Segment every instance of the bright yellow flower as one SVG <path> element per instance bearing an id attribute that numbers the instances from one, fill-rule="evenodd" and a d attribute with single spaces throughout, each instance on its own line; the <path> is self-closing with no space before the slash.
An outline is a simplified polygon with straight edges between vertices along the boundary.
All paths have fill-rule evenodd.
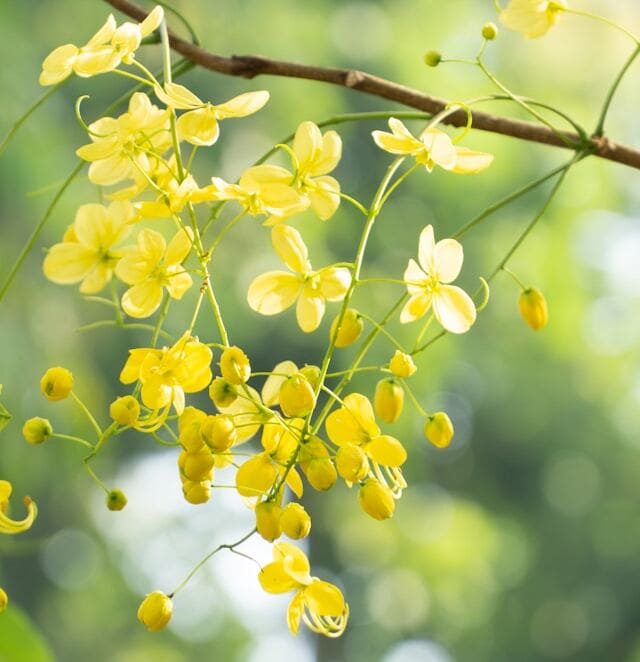
<path id="1" fill-rule="evenodd" d="M 546 34 L 557 22 L 560 14 L 567 6 L 566 0 L 551 1 L 547 0 L 511 0 L 507 6 L 500 14 L 500 20 L 505 27 L 520 32 L 527 38 L 538 38 Z"/>
<path id="2" fill-rule="evenodd" d="M 337 474 L 336 469 L 330 457 L 329 451 L 325 443 L 318 437 L 313 437 L 302 442 L 298 457 L 298 464 L 312 487 L 319 491 L 325 491 L 331 488 L 335 483 L 337 479 Z"/>
<path id="3" fill-rule="evenodd" d="M 384 421 L 388 423 L 393 423 L 397 421 L 402 414 L 404 403 L 404 390 L 400 384 L 392 378 L 380 380 L 376 386 L 374 401 L 375 410 L 378 416 Z"/>
<path id="4" fill-rule="evenodd" d="M 280 522 L 282 511 L 281 507 L 276 503 L 268 501 L 264 501 L 257 504 L 255 509 L 256 525 L 256 529 L 259 535 L 267 541 L 272 542 L 282 535 L 282 526 Z"/>
<path id="5" fill-rule="evenodd" d="M 115 248 L 130 232 L 130 224 L 136 217 L 136 211 L 131 203 L 123 201 L 114 201 L 107 207 L 100 204 L 84 204 L 77 210 L 74 223 L 65 234 L 63 242 L 54 245 L 49 251 L 44 261 L 43 268 L 46 277 L 57 284 L 72 284 L 81 282 L 80 291 L 85 294 L 98 293 L 111 280 L 115 267 L 122 254 Z"/>
<path id="6" fill-rule="evenodd" d="M 410 297 L 401 312 L 400 321 L 406 323 L 421 319 L 432 307 L 436 320 L 448 331 L 456 334 L 467 332 L 477 318 L 475 306 L 469 295 L 460 288 L 449 284 L 458 277 L 463 263 L 463 249 L 461 244 L 453 239 L 446 239 L 435 243 L 433 227 L 429 224 L 421 233 L 419 241 L 418 263 L 411 258 L 404 275 Z"/>
<path id="7" fill-rule="evenodd" d="M 200 391 L 207 387 L 212 378 L 211 366 L 212 358 L 211 349 L 186 333 L 172 347 L 160 349 L 144 348 L 130 350 L 130 355 L 120 375 L 120 381 L 125 384 L 133 383 L 139 379 L 142 384 L 141 395 L 142 403 L 155 412 L 161 410 L 168 411 L 172 404 L 179 415 L 185 410 L 185 393 L 192 393 Z"/>
<path id="8" fill-rule="evenodd" d="M 370 478 L 361 487 L 358 494 L 358 501 L 363 510 L 374 519 L 381 521 L 389 518 L 393 516 L 395 509 L 394 495 L 387 485 L 374 479 Z"/>
<path id="9" fill-rule="evenodd" d="M 287 619 L 289 628 L 293 634 L 297 634 L 301 620 L 314 632 L 330 637 L 339 637 L 344 631 L 348 622 L 349 609 L 340 590 L 334 585 L 310 576 L 310 564 L 304 552 L 288 543 L 280 542 L 273 546 L 273 562 L 265 566 L 259 574 L 259 580 L 262 587 L 266 592 L 274 594 L 286 593 L 292 591 L 296 592 L 289 606 Z"/>
<path id="10" fill-rule="evenodd" d="M 89 77 L 114 70 L 122 62 L 130 64 L 143 38 L 155 30 L 160 24 L 164 16 L 163 7 L 158 6 L 140 23 L 126 22 L 117 28 L 114 17 L 110 14 L 105 23 L 91 39 L 81 48 L 69 43 L 53 50 L 44 60 L 39 81 L 44 86 L 56 84 L 67 78 L 72 72 L 82 77 Z"/>
<path id="11" fill-rule="evenodd" d="M 250 285 L 247 297 L 250 308 L 264 315 L 275 315 L 287 309 L 297 302 L 296 313 L 298 323 L 303 332 L 311 332 L 318 328 L 324 314 L 326 301 L 339 301 L 343 299 L 351 284 L 351 273 L 348 268 L 334 267 L 326 267 L 318 271 L 313 271 L 308 258 L 308 250 L 299 232 L 288 226 L 280 225 L 272 229 L 272 243 L 277 253 L 292 273 L 281 271 L 272 271 L 257 277 Z"/>
<path id="12" fill-rule="evenodd" d="M 277 364 L 273 369 L 265 381 L 261 392 L 262 400 L 265 406 L 272 407 L 279 404 L 279 396 L 280 390 L 287 378 L 295 374 L 299 371 L 297 365 L 291 361 L 287 360 Z"/>
<path id="13" fill-rule="evenodd" d="M 235 399 L 229 404 L 223 404 L 221 400 L 213 401 L 220 413 L 228 415 L 233 421 L 237 431 L 237 443 L 245 442 L 255 435 L 270 416 L 265 410 L 258 392 L 250 386 L 245 385 L 242 389 L 238 389 Z M 234 387 L 218 377 L 217 382 L 222 382 L 230 388 Z"/>
<path id="14" fill-rule="evenodd" d="M 350 444 L 361 447 L 370 460 L 377 464 L 396 468 L 401 466 L 407 458 L 406 452 L 400 441 L 390 436 L 381 434 L 381 430 L 376 423 L 373 409 L 369 400 L 364 395 L 353 393 L 344 398 L 343 405 L 334 411 L 327 417 L 325 425 L 328 435 L 332 442 L 339 446 L 344 446 Z"/>
<path id="15" fill-rule="evenodd" d="M 545 327 L 548 322 L 548 307 L 546 299 L 541 291 L 538 288 L 532 287 L 521 291 L 518 301 L 519 310 L 524 321 L 534 330 L 539 330 Z"/>
<path id="16" fill-rule="evenodd" d="M 25 497 L 23 501 L 28 513 L 25 518 L 21 520 L 13 520 L 8 515 L 9 500 L 13 489 L 11 483 L 5 480 L 0 480 L 0 534 L 14 535 L 28 530 L 32 525 L 37 516 L 37 508 L 35 503 L 29 497 Z"/>
<path id="17" fill-rule="evenodd" d="M 396 350 L 394 355 L 389 364 L 389 368 L 395 376 L 406 378 L 411 376 L 416 373 L 417 369 L 411 355 L 405 353 L 399 350 Z"/>
<path id="18" fill-rule="evenodd" d="M 427 171 L 431 172 L 435 166 L 460 174 L 475 174 L 487 168 L 493 160 L 493 155 L 486 153 L 476 152 L 464 147 L 457 147 L 447 134 L 433 127 L 426 128 L 418 138 L 414 137 L 404 124 L 396 118 L 390 118 L 388 123 L 392 133 L 377 130 L 372 132 L 374 140 L 380 148 L 393 154 L 416 157 L 417 163 L 424 165 Z"/>
<path id="19" fill-rule="evenodd" d="M 124 255 L 116 267 L 116 275 L 124 282 L 132 286 L 122 296 L 122 308 L 130 317 L 143 318 L 153 314 L 161 304 L 164 287 L 172 298 L 180 299 L 192 284 L 191 276 L 186 272 L 182 264 L 191 250 L 193 233 L 189 227 L 178 231 L 168 245 L 160 233 L 150 229 L 142 229 L 137 236 L 137 247 L 130 247 L 123 251 Z"/>
<path id="20" fill-rule="evenodd" d="M 302 539 L 308 536 L 311 530 L 311 519 L 309 515 L 302 505 L 298 503 L 291 502 L 283 509 L 280 518 L 280 523 L 284 534 L 290 538 L 296 540 Z"/>
<path id="21" fill-rule="evenodd" d="M 299 192 L 290 185 L 292 176 L 286 169 L 272 165 L 260 165 L 248 168 L 241 176 L 238 184 L 230 184 L 217 177 L 211 177 L 212 184 L 192 195 L 192 199 L 196 202 L 208 200 L 236 200 L 245 209 L 246 213 L 252 216 L 265 215 L 269 216 L 264 225 L 274 225 L 293 215 L 306 210 L 310 204 L 309 198 Z"/>
<path id="22" fill-rule="evenodd" d="M 155 591 L 147 595 L 139 607 L 137 614 L 138 620 L 147 627 L 148 631 L 155 632 L 161 630 L 166 626 L 172 617 L 173 607 L 171 599 L 165 594 L 160 591 Z"/>
<path id="23" fill-rule="evenodd" d="M 450 418 L 445 412 L 436 412 L 425 421 L 424 428 L 424 434 L 428 441 L 438 448 L 447 448 L 450 444 L 454 435 L 454 428 Z"/>
<path id="24" fill-rule="evenodd" d="M 138 92 L 132 95 L 129 104 L 128 111 L 116 118 L 104 117 L 89 125 L 90 137 L 92 142 L 79 148 L 76 153 L 81 159 L 91 162 L 88 175 L 91 182 L 100 186 L 109 186 L 128 179 L 133 179 L 136 185 L 116 195 L 135 195 L 145 189 L 149 180 L 141 173 L 145 173 L 150 176 L 159 169 L 166 172 L 166 167 L 160 165 L 160 156 L 171 147 L 170 122 L 168 112 L 153 105 L 146 94 Z"/>
<path id="25" fill-rule="evenodd" d="M 335 343 L 335 348 L 344 348 L 349 346 L 356 342 L 364 329 L 364 322 L 362 317 L 356 309 L 352 308 L 348 308 L 345 312 L 338 331 L 338 322 L 340 321 L 340 315 L 338 314 L 332 323 L 330 328 L 329 337 L 331 339 L 336 335 Z"/>
<path id="26" fill-rule="evenodd" d="M 70 394 L 73 388 L 74 382 L 73 374 L 67 369 L 59 366 L 50 368 L 44 374 L 40 381 L 40 388 L 41 392 L 47 400 L 54 401 L 59 401 L 67 398 Z"/>
<path id="27" fill-rule="evenodd" d="M 269 96 L 268 91 L 260 91 L 245 93 L 219 105 L 204 102 L 184 86 L 174 83 L 166 83 L 163 88 L 156 86 L 155 92 L 159 99 L 169 107 L 188 111 L 180 116 L 177 121 L 177 127 L 180 139 L 184 140 L 196 146 L 209 146 L 214 144 L 219 136 L 219 121 L 224 119 L 245 117 L 258 111 L 267 103 Z"/>

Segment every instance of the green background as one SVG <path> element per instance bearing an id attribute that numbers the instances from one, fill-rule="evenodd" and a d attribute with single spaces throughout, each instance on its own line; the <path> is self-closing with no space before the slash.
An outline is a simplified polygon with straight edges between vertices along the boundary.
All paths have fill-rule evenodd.
<path id="1" fill-rule="evenodd" d="M 0 541 L 0 583 L 11 595 L 10 611 L 0 617 L 0 660 L 10 662 L 107 660 L 117 662 L 213 660 L 359 662 L 490 662 L 640 660 L 637 624 L 640 611 L 639 426 L 640 418 L 638 173 L 615 164 L 589 159 L 573 169 L 546 217 L 510 264 L 523 280 L 542 289 L 549 300 L 550 324 L 536 334 L 520 320 L 516 304 L 518 289 L 507 275 L 493 281 L 491 303 L 468 335 L 442 340 L 421 356 L 413 386 L 426 410 L 447 409 L 457 429 L 453 445 L 444 452 L 426 446 L 419 415 L 410 409 L 390 430 L 410 451 L 405 473 L 409 484 L 392 521 L 377 523 L 360 512 L 354 493 L 339 485 L 326 495 L 305 495 L 314 526 L 309 549 L 315 573 L 341 585 L 351 606 L 350 626 L 342 639 L 332 641 L 287 633 L 285 618 L 287 600 L 260 594 L 252 562 L 229 555 L 218 555 L 177 598 L 171 628 L 150 636 L 134 619 L 140 597 L 153 589 L 170 590 L 211 547 L 236 539 L 252 527 L 252 515 L 229 490 L 219 490 L 208 505 L 195 508 L 182 502 L 174 449 L 159 449 L 142 436 L 126 435 L 111 442 L 95 466 L 108 485 L 125 489 L 130 504 L 121 514 L 106 511 L 101 492 L 81 468 L 82 450 L 57 441 L 31 448 L 20 437 L 21 422 L 34 415 L 47 416 L 61 433 L 90 433 L 72 402 L 45 403 L 37 382 L 47 366 L 64 365 L 74 371 L 77 391 L 104 422 L 109 401 L 124 392 L 116 379 L 129 347 L 145 345 L 149 334 L 110 329 L 79 334 L 78 326 L 107 317 L 108 310 L 82 300 L 75 289 L 47 283 L 41 272 L 43 249 L 58 241 L 79 205 L 98 198 L 83 176 L 68 190 L 0 309 L 0 381 L 14 421 L 0 435 L 0 477 L 14 482 L 16 512 L 25 493 L 37 500 L 41 514 L 30 534 Z M 448 57 L 473 57 L 482 23 L 496 18 L 491 0 L 332 2 L 186 0 L 174 3 L 193 22 L 204 46 L 219 54 L 254 53 L 313 64 L 359 68 L 448 99 L 461 100 L 495 91 L 478 70 L 455 63 L 429 70 L 420 61 L 425 50 L 438 47 Z M 365 262 L 365 276 L 399 276 L 415 250 L 420 229 L 433 222 L 438 238 L 447 236 L 489 204 L 564 161 L 564 151 L 475 132 L 464 143 L 496 154 L 492 169 L 476 177 L 418 173 L 391 199 L 377 223 Z M 32 117 L 0 159 L 0 279 L 6 272 L 59 185 L 74 166 L 74 150 L 87 140 L 72 111 L 76 97 L 89 94 L 82 111 L 90 119 L 128 87 L 119 77 L 73 80 Z M 487 54 L 488 64 L 513 90 L 558 106 L 591 130 L 609 83 L 633 46 L 622 35 L 588 19 L 568 17 L 543 40 L 531 42 L 503 30 Z M 246 82 L 199 70 L 184 79 L 203 98 L 217 103 L 246 90 L 269 89 L 271 103 L 252 119 L 224 122 L 219 144 L 200 154 L 199 181 L 216 174 L 230 179 L 306 119 L 320 121 L 336 113 L 395 108 L 391 103 L 320 83 L 265 77 Z M 307 337 L 297 330 L 292 312 L 268 320 L 250 312 L 244 298 L 250 279 L 276 265 L 266 229 L 247 218 L 231 234 L 212 267 L 233 342 L 247 349 L 255 369 L 266 370 L 285 358 L 311 363 L 319 361 L 336 305 L 331 306 L 320 331 Z M 41 92 L 37 82 L 41 60 L 58 44 L 87 40 L 110 10 L 101 1 L 6 0 L 0 4 L 1 136 Z M 459 284 L 471 291 L 493 268 L 544 201 L 544 187 L 488 219 L 464 239 L 466 263 Z M 369 133 L 383 122 L 340 126 L 345 153 L 337 174 L 345 191 L 368 202 L 390 159 L 373 146 Z M 295 221 L 309 243 L 315 266 L 353 258 L 362 220 L 345 205 L 326 225 L 308 214 Z M 637 141 L 640 94 L 636 67 L 621 88 L 609 119 L 610 135 L 626 143 Z M 633 0 L 574 2 L 582 8 L 604 13 L 633 29 L 640 24 L 640 9 Z M 379 316 L 398 294 L 397 286 L 363 286 L 355 306 Z M 169 330 L 178 333 L 187 325 L 195 292 L 173 309 Z M 243 549 L 268 562 L 269 545 L 252 542 Z M 380 341 L 368 363 L 387 361 L 392 350 Z M 394 322 L 391 329 L 410 345 L 417 331 Z M 215 341 L 213 321 L 203 314 L 197 331 Z M 147 47 L 139 58 L 157 68 L 159 48 Z M 500 102 L 486 109 L 523 116 L 512 104 Z M 354 380 L 354 389 L 373 393 L 371 376 Z M 46 643 L 39 643 L 19 610 L 26 612 Z M 347 366 L 350 349 L 337 360 Z"/>

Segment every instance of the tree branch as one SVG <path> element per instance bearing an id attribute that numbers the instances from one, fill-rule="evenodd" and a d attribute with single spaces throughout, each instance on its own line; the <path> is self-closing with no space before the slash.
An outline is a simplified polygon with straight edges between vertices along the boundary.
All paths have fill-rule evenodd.
<path id="1" fill-rule="evenodd" d="M 214 54 L 169 32 L 169 37 L 172 48 L 196 64 L 210 70 L 228 75 L 242 77 L 250 79 L 260 75 L 271 75 L 320 81 L 356 90 L 432 114 L 440 113 L 448 104 L 446 100 L 424 94 L 419 91 L 358 70 L 317 67 L 249 55 L 225 57 Z M 529 141 L 563 148 L 567 148 L 561 137 L 545 126 L 515 119 L 473 111 L 473 128 Z M 592 142 L 593 155 L 635 168 L 640 170 L 640 150 L 613 141 L 605 137 L 593 137 Z M 128 0 L 104 0 L 109 4 L 130 17 L 140 21 L 146 17 L 146 11 Z M 467 126 L 467 112 L 459 111 L 450 115 L 443 121 L 447 124 L 458 127 Z M 579 135 L 571 132 L 561 132 L 564 137 L 575 143 L 580 143 Z"/>

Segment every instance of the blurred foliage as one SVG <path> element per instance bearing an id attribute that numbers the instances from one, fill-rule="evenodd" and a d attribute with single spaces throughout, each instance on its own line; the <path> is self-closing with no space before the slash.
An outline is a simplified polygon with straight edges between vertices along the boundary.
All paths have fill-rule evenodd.
<path id="1" fill-rule="evenodd" d="M 572 171 L 551 209 L 511 264 L 522 279 L 543 289 L 550 303 L 550 327 L 536 335 L 522 323 L 517 311 L 518 290 L 508 276 L 495 280 L 490 305 L 470 334 L 438 342 L 421 358 L 414 388 L 427 409 L 446 408 L 456 425 L 456 439 L 446 452 L 426 447 L 419 418 L 405 415 L 395 431 L 411 452 L 406 472 L 409 486 L 392 522 L 376 523 L 360 513 L 354 494 L 337 486 L 326 500 L 308 496 L 314 527 L 312 562 L 345 589 L 353 618 L 342 640 L 289 639 L 281 600 L 260 597 L 253 570 L 245 561 L 219 556 L 176 602 L 176 618 L 169 631 L 149 636 L 134 619 L 142 594 L 171 585 L 211 548 L 233 539 L 235 520 L 250 527 L 251 515 L 224 493 L 196 512 L 182 502 L 173 453 L 154 450 L 134 435 L 120 439 L 99 459 L 99 472 L 127 492 L 131 503 L 123 513 L 109 513 L 81 466 L 79 450 L 54 442 L 34 449 L 21 441 L 20 423 L 32 415 L 48 416 L 56 427 L 72 433 L 86 425 L 73 407 L 43 402 L 37 389 L 39 377 L 49 365 L 69 366 L 86 401 L 106 419 L 106 405 L 120 392 L 117 377 L 128 348 L 146 341 L 145 333 L 105 330 L 82 334 L 76 328 L 104 316 L 98 305 L 82 302 L 75 290 L 47 283 L 41 273 L 42 248 L 57 242 L 80 204 L 97 199 L 95 191 L 80 178 L 69 189 L 0 309 L 0 381 L 4 384 L 3 401 L 15 417 L 0 437 L 0 473 L 41 506 L 37 527 L 18 540 L 0 541 L 0 583 L 35 622 L 60 661 L 178 662 L 209 659 L 268 662 L 288 656 L 301 661 L 470 662 L 640 660 L 639 618 L 640 528 L 637 505 L 640 468 L 640 350 L 638 172 L 590 158 Z M 258 53 L 315 64 L 361 68 L 449 99 L 463 99 L 492 91 L 477 71 L 458 64 L 426 70 L 420 56 L 434 46 L 451 58 L 474 55 L 482 23 L 494 17 L 492 0 L 312 2 L 240 0 L 230 3 L 184 0 L 174 3 L 190 18 L 206 47 L 218 53 Z M 496 153 L 495 165 L 481 177 L 460 180 L 443 173 L 414 177 L 388 206 L 375 229 L 364 274 L 401 273 L 422 229 L 430 221 L 444 237 L 487 205 L 567 158 L 557 150 L 480 133 L 469 136 L 469 146 Z M 73 80 L 27 123 L 0 161 L 0 277 L 4 274 L 74 162 L 74 149 L 86 140 L 72 113 L 77 95 L 92 95 L 82 108 L 91 118 L 128 87 L 120 79 Z M 570 16 L 546 39 L 533 43 L 503 32 L 488 54 L 489 63 L 513 89 L 557 106 L 591 126 L 611 79 L 631 48 L 616 32 Z M 273 98 L 264 111 L 239 126 L 229 122 L 200 179 L 216 174 L 230 179 L 306 118 L 318 121 L 338 112 L 391 108 L 385 101 L 308 81 L 278 79 L 238 80 L 196 70 L 185 78 L 202 98 L 220 100 L 245 90 L 268 88 Z M 1 136 L 41 92 L 36 83 L 42 58 L 56 45 L 82 39 L 100 25 L 109 8 L 101 2 L 16 0 L 0 3 L 3 106 Z M 264 321 L 242 304 L 249 280 L 272 264 L 267 233 L 249 220 L 235 229 L 213 269 L 235 342 L 249 350 L 255 370 L 270 369 L 283 358 L 309 362 L 319 352 L 316 339 L 292 331 L 290 314 Z M 544 187 L 496 214 L 465 239 L 465 288 L 490 271 L 544 201 Z M 369 138 L 380 122 L 340 127 L 346 150 L 337 175 L 348 193 L 369 200 L 387 162 Z M 345 206 L 327 226 L 302 220 L 317 261 L 351 259 L 360 220 Z M 15 662 L 51 659 L 14 605 L 0 619 L 0 659 Z M 639 133 L 637 66 L 623 85 L 610 118 L 610 135 L 630 143 Z M 580 5 L 631 26 L 640 23 L 638 2 L 591 0 Z M 383 312 L 396 295 L 392 285 L 361 293 L 354 305 Z M 504 102 L 487 104 L 488 110 L 522 116 Z M 389 347 L 377 344 L 371 362 L 388 360 Z M 352 388 L 372 392 L 372 380 L 358 376 Z M 160 54 L 151 46 L 142 56 L 158 67 Z M 394 326 L 393 332 L 406 339 L 414 332 Z M 330 314 L 317 334 L 328 334 Z M 175 308 L 190 311 L 191 298 Z"/>

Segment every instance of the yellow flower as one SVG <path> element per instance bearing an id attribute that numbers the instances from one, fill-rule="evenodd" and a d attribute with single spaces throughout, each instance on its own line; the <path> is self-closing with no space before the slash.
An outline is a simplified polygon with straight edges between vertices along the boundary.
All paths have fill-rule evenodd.
<path id="1" fill-rule="evenodd" d="M 248 381 L 251 375 L 251 370 L 250 361 L 242 349 L 236 346 L 232 346 L 225 349 L 222 353 L 219 365 L 223 379 L 230 384 L 235 385 L 242 385 Z"/>
<path id="2" fill-rule="evenodd" d="M 546 34 L 557 23 L 560 13 L 568 6 L 565 0 L 550 1 L 546 0 L 511 0 L 507 6 L 500 14 L 500 21 L 509 29 L 520 32 L 527 38 L 537 38 Z"/>
<path id="3" fill-rule="evenodd" d="M 23 426 L 22 431 L 24 437 L 27 442 L 35 445 L 43 443 L 53 435 L 53 429 L 50 422 L 46 419 L 38 417 L 34 417 L 26 421 Z"/>
<path id="4" fill-rule="evenodd" d="M 332 584 L 310 576 L 310 564 L 304 552 L 288 543 L 280 542 L 273 546 L 273 562 L 265 566 L 259 574 L 259 580 L 262 587 L 266 592 L 274 594 L 286 593 L 292 591 L 296 592 L 289 606 L 287 619 L 289 628 L 293 634 L 297 634 L 301 620 L 314 632 L 330 637 L 339 637 L 344 631 L 348 622 L 349 609 L 340 590 Z"/>
<path id="5" fill-rule="evenodd" d="M 130 230 L 130 223 L 136 218 L 136 211 L 131 203 L 123 201 L 114 201 L 107 207 L 100 204 L 84 204 L 77 210 L 74 223 L 65 234 L 63 242 L 54 245 L 49 251 L 44 261 L 43 268 L 45 276 L 50 280 L 59 284 L 73 284 L 81 281 L 80 291 L 85 294 L 98 293 L 111 280 L 115 266 L 123 253 L 113 248 L 127 236 Z"/>
<path id="6" fill-rule="evenodd" d="M 237 442 L 238 438 L 237 430 L 231 417 L 223 414 L 207 416 L 202 422 L 201 427 L 201 437 L 212 452 L 223 453 Z"/>
<path id="7" fill-rule="evenodd" d="M 104 117 L 89 125 L 90 138 L 92 142 L 77 149 L 76 153 L 81 159 L 91 162 L 88 175 L 91 182 L 100 186 L 109 186 L 128 179 L 133 179 L 135 184 L 132 188 L 119 192 L 118 196 L 134 196 L 147 187 L 149 181 L 142 173 L 150 175 L 160 168 L 160 157 L 171 145 L 169 112 L 153 105 L 146 94 L 138 92 L 133 94 L 129 102 L 128 111 L 116 118 Z"/>
<path id="8" fill-rule="evenodd" d="M 260 91 L 245 93 L 219 105 L 204 102 L 184 86 L 174 83 L 166 83 L 163 89 L 157 85 L 155 89 L 156 96 L 169 107 L 188 111 L 180 116 L 177 121 L 177 127 L 180 138 L 194 145 L 201 146 L 209 146 L 214 144 L 219 136 L 219 121 L 229 118 L 239 118 L 248 116 L 258 111 L 267 103 L 269 96 L 268 91 Z"/>
<path id="9" fill-rule="evenodd" d="M 389 367 L 392 373 L 396 376 L 406 378 L 412 376 L 418 370 L 411 356 L 398 350 L 396 350 L 394 355 L 390 362 Z"/>
<path id="10" fill-rule="evenodd" d="M 391 467 L 400 467 L 405 461 L 407 457 L 406 451 L 400 442 L 393 437 L 381 434 L 380 429 L 376 423 L 373 409 L 370 402 L 364 395 L 354 393 L 345 397 L 342 406 L 334 411 L 327 417 L 325 425 L 328 435 L 332 442 L 339 446 L 351 445 L 360 446 L 370 460 L 380 465 Z"/>
<path id="11" fill-rule="evenodd" d="M 336 337 L 337 330 L 340 319 L 340 315 L 336 316 L 330 327 L 329 338 L 336 336 L 335 343 L 335 348 L 343 348 L 349 346 L 357 341 L 361 334 L 364 328 L 363 318 L 357 310 L 353 308 L 348 308 L 345 312 Z"/>
<path id="12" fill-rule="evenodd" d="M 373 518 L 380 521 L 392 517 L 395 510 L 395 505 L 394 496 L 391 490 L 384 484 L 370 477 L 360 489 L 358 495 L 358 500 L 360 505 L 365 512 Z"/>
<path id="13" fill-rule="evenodd" d="M 425 166 L 426 170 L 430 172 L 437 166 L 449 171 L 460 174 L 475 174 L 487 168 L 493 160 L 493 155 L 480 152 L 476 152 L 464 147 L 457 147 L 447 134 L 433 127 L 426 128 L 418 138 L 414 137 L 404 124 L 396 118 L 390 118 L 389 123 L 392 133 L 373 131 L 372 135 L 377 145 L 382 149 L 393 154 L 416 157 L 416 162 Z"/>
<path id="14" fill-rule="evenodd" d="M 172 347 L 160 349 L 142 348 L 130 350 L 130 355 L 120 374 L 120 382 L 127 384 L 140 380 L 142 385 L 141 396 L 143 404 L 155 411 L 164 409 L 167 413 L 172 404 L 179 415 L 185 410 L 185 393 L 192 393 L 200 391 L 207 387 L 212 377 L 211 367 L 212 355 L 211 349 L 186 333 Z"/>
<path id="15" fill-rule="evenodd" d="M 228 415 L 233 421 L 237 431 L 237 443 L 245 442 L 255 435 L 268 418 L 267 414 L 257 391 L 251 387 L 245 385 L 242 389 L 237 391 L 236 396 L 230 404 L 224 404 L 224 398 L 215 398 L 214 403 L 221 414 Z M 222 382 L 230 389 L 234 387 L 223 380 L 218 379 L 214 380 L 213 384 Z M 209 389 L 211 395 L 213 389 Z"/>
<path id="16" fill-rule="evenodd" d="M 438 448 L 448 448 L 454 435 L 454 428 L 450 418 L 445 412 L 437 412 L 426 420 L 424 427 L 424 434 L 429 442 Z"/>
<path id="17" fill-rule="evenodd" d="M 140 405 L 138 401 L 134 396 L 129 395 L 120 397 L 113 401 L 110 406 L 109 412 L 112 419 L 121 426 L 131 426 L 135 425 L 139 418 L 140 414 Z"/>
<path id="18" fill-rule="evenodd" d="M 324 314 L 326 301 L 339 301 L 343 299 L 351 284 L 351 273 L 348 268 L 334 267 L 326 267 L 318 271 L 313 271 L 308 258 L 308 250 L 299 232 L 288 226 L 280 225 L 272 229 L 272 243 L 277 253 L 292 273 L 281 271 L 272 271 L 257 277 L 250 285 L 247 297 L 250 307 L 257 312 L 266 315 L 275 315 L 289 308 L 297 301 L 296 314 L 299 326 L 305 332 L 311 332 L 318 328 Z"/>
<path id="19" fill-rule="evenodd" d="M 302 194 L 290 185 L 292 177 L 290 172 L 281 167 L 272 165 L 259 165 L 248 168 L 240 178 L 238 184 L 230 184 L 218 177 L 212 177 L 211 184 L 192 195 L 192 199 L 196 202 L 208 200 L 237 200 L 250 216 L 265 215 L 269 216 L 264 225 L 276 225 L 291 216 L 307 209 L 310 204 L 308 197 Z"/>
<path id="20" fill-rule="evenodd" d="M 147 36 L 159 26 L 164 16 L 163 7 L 157 6 L 140 24 L 127 22 L 117 28 L 114 17 L 110 14 L 105 23 L 91 39 L 81 48 L 69 43 L 53 50 L 44 60 L 39 81 L 44 86 L 56 84 L 65 79 L 73 72 L 82 77 L 88 77 L 114 70 L 122 62 L 129 64 L 133 59 L 135 51 L 139 46 L 143 37 Z"/>
<path id="21" fill-rule="evenodd" d="M 281 506 L 273 502 L 265 501 L 257 504 L 255 509 L 256 525 L 257 531 L 262 538 L 270 542 L 272 542 L 282 535 L 282 527 L 280 521 L 282 511 Z"/>
<path id="22" fill-rule="evenodd" d="M 171 618 L 173 609 L 172 601 L 168 596 L 160 591 L 155 591 L 145 597 L 138 610 L 137 616 L 139 621 L 146 626 L 149 631 L 154 632 L 161 630 L 167 625 Z"/>
<path id="23" fill-rule="evenodd" d="M 374 404 L 377 415 L 384 421 L 388 423 L 393 423 L 397 421 L 402 413 L 404 402 L 404 391 L 401 385 L 393 379 L 384 379 L 379 381 L 376 387 L 374 398 Z"/>
<path id="24" fill-rule="evenodd" d="M 311 518 L 301 504 L 292 502 L 283 509 L 280 518 L 280 523 L 282 528 L 282 532 L 290 538 L 296 540 L 302 539 L 308 536 L 311 530 Z"/>
<path id="25" fill-rule="evenodd" d="M 10 518 L 7 513 L 9 505 L 9 500 L 13 489 L 11 483 L 5 480 L 0 480 L 0 534 L 14 535 L 28 530 L 32 525 L 37 516 L 37 508 L 35 503 L 29 497 L 25 497 L 23 501 L 28 513 L 25 518 L 21 520 L 14 520 Z"/>
<path id="26" fill-rule="evenodd" d="M 545 327 L 548 322 L 548 308 L 546 299 L 542 293 L 538 288 L 532 287 L 521 292 L 518 301 L 519 309 L 522 317 L 527 324 L 534 330 L 539 330 Z"/>
<path id="27" fill-rule="evenodd" d="M 325 491 L 331 488 L 335 483 L 337 479 L 337 474 L 336 469 L 330 457 L 329 450 L 323 441 L 317 437 L 313 437 L 303 442 L 299 451 L 298 462 L 301 469 L 304 473 L 310 485 L 315 489 L 319 491 Z"/>
<path id="28" fill-rule="evenodd" d="M 189 227 L 178 231 L 167 247 L 165 239 L 159 232 L 149 229 L 142 229 L 137 236 L 137 247 L 130 247 L 124 250 L 124 255 L 116 267 L 116 276 L 131 286 L 122 297 L 122 308 L 130 317 L 143 318 L 153 314 L 161 304 L 164 287 L 172 298 L 180 299 L 193 283 L 191 277 L 181 265 L 191 250 L 193 234 Z"/>
<path id="29" fill-rule="evenodd" d="M 40 381 L 40 389 L 45 398 L 51 401 L 59 401 L 67 398 L 72 390 L 74 382 L 74 378 L 72 373 L 68 369 L 60 367 L 54 367 L 47 370 Z"/>
<path id="30" fill-rule="evenodd" d="M 309 381 L 302 373 L 298 372 L 285 380 L 282 384 L 279 393 L 279 404 L 282 411 L 287 417 L 305 417 L 315 408 L 316 396 L 314 389 Z"/>
<path id="31" fill-rule="evenodd" d="M 456 279 L 460 272 L 463 261 L 463 249 L 460 243 L 453 239 L 446 239 L 435 243 L 433 227 L 429 224 L 421 233 L 419 243 L 418 263 L 411 259 L 404 274 L 410 296 L 401 313 L 400 319 L 402 323 L 412 322 L 424 316 L 432 306 L 436 320 L 448 331 L 457 334 L 467 332 L 476 319 L 476 310 L 473 301 L 461 288 L 448 284 Z"/>

